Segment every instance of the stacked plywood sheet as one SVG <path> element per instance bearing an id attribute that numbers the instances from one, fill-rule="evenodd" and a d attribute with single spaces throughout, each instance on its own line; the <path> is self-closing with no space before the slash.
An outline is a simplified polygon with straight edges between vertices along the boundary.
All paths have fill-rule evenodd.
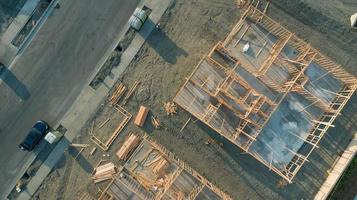
<path id="1" fill-rule="evenodd" d="M 119 159 L 122 160 L 127 160 L 127 159 L 130 155 L 136 148 L 140 143 L 141 139 L 140 137 L 133 134 L 131 134 L 127 139 L 122 146 L 117 152 L 116 154 Z"/>
<path id="2" fill-rule="evenodd" d="M 116 172 L 116 169 L 114 164 L 110 162 L 110 163 L 105 164 L 97 167 L 95 170 L 93 176 L 92 174 L 92 178 L 94 182 L 95 183 L 96 183 L 110 179 L 111 179 Z"/>

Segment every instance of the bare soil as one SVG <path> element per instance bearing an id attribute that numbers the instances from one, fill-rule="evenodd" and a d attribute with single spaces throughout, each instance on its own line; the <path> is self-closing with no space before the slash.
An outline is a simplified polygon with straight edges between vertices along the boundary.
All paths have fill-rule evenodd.
<path id="1" fill-rule="evenodd" d="M 118 45 L 108 58 L 104 64 L 91 82 L 90 85 L 93 89 L 97 89 L 107 76 L 110 75 L 112 69 L 117 66 L 119 65 L 122 53 L 128 46 L 131 42 L 134 36 L 135 36 L 135 32 L 133 29 L 129 29 L 126 33 L 123 39 L 122 38 Z"/>
<path id="2" fill-rule="evenodd" d="M 355 95 L 336 122 L 336 127 L 329 130 L 309 160 L 296 176 L 293 183 L 282 188 L 277 185 L 281 179 L 276 175 L 253 158 L 235 147 L 199 121 L 191 122 L 180 134 L 180 129 L 190 116 L 186 111 L 180 109 L 177 115 L 167 117 L 163 107 L 163 103 L 171 100 L 200 59 L 219 41 L 223 40 L 238 20 L 241 11 L 237 8 L 233 0 L 183 0 L 175 2 L 160 21 L 160 28 L 154 30 L 133 61 L 123 74 L 118 83 L 123 82 L 130 87 L 136 80 L 140 80 L 141 84 L 129 102 L 124 108 L 135 116 L 141 104 L 151 108 L 150 114 L 158 117 L 162 124 L 162 128 L 158 130 L 153 127 L 148 119 L 142 130 L 131 123 L 124 130 L 108 152 L 102 152 L 99 148 L 94 156 L 89 156 L 89 151 L 95 145 L 89 141 L 90 120 L 74 143 L 90 143 L 92 147 L 87 147 L 75 161 L 74 158 L 79 149 L 69 150 L 35 195 L 34 199 L 77 199 L 86 191 L 94 196 L 98 195 L 98 187 L 94 185 L 90 179 L 90 172 L 100 159 L 109 159 L 118 164 L 122 164 L 115 157 L 114 152 L 118 149 L 129 132 L 147 133 L 170 150 L 235 199 L 311 199 L 327 176 L 327 172 L 337 156 L 341 153 L 350 141 L 352 133 L 356 130 L 357 114 L 357 100 Z M 334 19 L 320 10 L 316 10 L 310 1 L 275 0 L 268 9 L 268 14 L 298 35 L 310 42 L 321 51 L 346 67 L 349 72 L 357 74 L 357 66 L 356 50 L 349 42 L 357 42 L 357 34 L 348 28 L 348 24 L 340 21 L 343 17 Z M 211 138 L 218 142 L 207 145 L 204 143 Z M 333 1 L 326 1 L 329 7 L 333 8 Z M 341 24 L 337 26 L 333 20 Z M 103 189 L 104 184 L 98 186 Z"/>
<path id="3" fill-rule="evenodd" d="M 93 128 L 92 133 L 92 134 L 104 143 L 106 143 L 110 137 L 117 128 L 120 123 L 125 119 L 125 116 L 120 113 L 113 107 L 108 104 L 104 105 L 106 106 L 101 107 L 101 108 L 97 113 L 95 117 L 92 122 L 91 129 Z"/>

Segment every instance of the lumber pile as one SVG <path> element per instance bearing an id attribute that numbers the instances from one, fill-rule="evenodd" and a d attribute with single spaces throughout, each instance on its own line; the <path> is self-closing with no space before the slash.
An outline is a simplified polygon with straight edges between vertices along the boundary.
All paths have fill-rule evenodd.
<path id="1" fill-rule="evenodd" d="M 161 125 L 159 124 L 161 124 L 158 118 L 153 116 L 152 117 L 151 122 L 153 126 L 155 129 L 159 129 Z"/>
<path id="2" fill-rule="evenodd" d="M 156 174 L 162 174 L 163 171 L 165 171 L 168 165 L 168 161 L 165 159 L 163 158 L 159 160 L 155 166 L 154 164 L 153 171 Z"/>
<path id="3" fill-rule="evenodd" d="M 109 99 L 110 103 L 113 105 L 117 104 L 122 97 L 126 90 L 126 87 L 122 82 L 116 89 L 113 93 L 111 97 Z"/>
<path id="4" fill-rule="evenodd" d="M 164 179 L 160 178 L 162 179 L 153 180 L 140 173 L 136 173 L 138 172 L 132 174 L 135 179 L 147 190 L 151 190 L 158 187 L 163 187 L 165 183 Z"/>
<path id="5" fill-rule="evenodd" d="M 124 161 L 127 160 L 130 155 L 136 148 L 140 143 L 141 142 L 141 138 L 140 137 L 133 134 L 132 133 L 124 143 L 120 149 L 118 150 L 116 154 L 119 159 Z"/>
<path id="6" fill-rule="evenodd" d="M 161 156 L 159 156 L 150 163 L 150 166 L 152 170 L 155 174 L 159 176 L 165 173 L 162 173 L 166 170 L 169 165 L 168 161 L 164 158 Z"/>
<path id="7" fill-rule="evenodd" d="M 164 108 L 168 116 L 171 115 L 173 115 L 177 113 L 177 105 L 173 102 L 167 102 L 165 103 L 164 104 Z"/>
<path id="8" fill-rule="evenodd" d="M 144 124 L 146 120 L 149 110 L 148 108 L 144 106 L 140 106 L 140 108 L 136 117 L 134 121 L 134 124 L 140 127 L 142 127 Z"/>
<path id="9" fill-rule="evenodd" d="M 111 179 L 116 172 L 116 169 L 114 164 L 110 162 L 109 163 L 99 166 L 96 168 L 92 176 L 92 181 L 93 179 L 94 183 L 98 183 L 106 180 Z"/>
<path id="10" fill-rule="evenodd" d="M 124 106 L 128 101 L 137 88 L 140 83 L 140 81 L 136 81 L 133 85 L 129 90 L 127 94 L 124 98 L 123 103 Z"/>

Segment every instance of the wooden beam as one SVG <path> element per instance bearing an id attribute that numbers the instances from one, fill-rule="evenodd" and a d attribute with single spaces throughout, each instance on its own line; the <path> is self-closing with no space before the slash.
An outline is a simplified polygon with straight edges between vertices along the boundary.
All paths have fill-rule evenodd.
<path id="1" fill-rule="evenodd" d="M 180 130 L 181 133 L 188 124 L 191 120 L 191 116 L 185 123 Z"/>
<path id="2" fill-rule="evenodd" d="M 313 122 L 327 126 L 331 127 L 335 127 L 335 125 L 330 124 L 332 123 L 322 121 L 314 120 L 311 121 Z"/>
<path id="3" fill-rule="evenodd" d="M 174 172 L 169 178 L 168 183 L 167 181 L 165 185 L 164 186 L 164 190 L 160 193 L 156 195 L 155 200 L 161 200 L 162 198 L 174 182 L 179 176 L 183 171 L 183 170 L 184 169 L 180 168 Z"/>
<path id="4" fill-rule="evenodd" d="M 196 187 L 190 192 L 188 196 L 188 200 L 195 200 L 196 198 L 203 189 L 205 186 L 202 184 L 200 184 L 200 185 Z"/>
<path id="5" fill-rule="evenodd" d="M 150 142 L 150 144 L 158 150 L 163 154 L 170 160 L 175 163 L 182 169 L 186 172 L 190 174 L 197 179 L 197 180 L 210 189 L 224 200 L 232 200 L 232 198 L 228 195 L 215 186 L 205 178 L 189 166 L 186 163 L 179 159 L 172 153 L 166 149 L 166 148 L 152 140 L 151 140 L 147 135 L 146 140 Z"/>
<path id="6" fill-rule="evenodd" d="M 107 151 L 111 145 L 117 137 L 125 127 L 128 123 L 132 117 L 132 115 L 127 111 L 125 109 L 118 105 L 115 105 L 114 108 L 120 113 L 124 116 L 124 117 L 123 121 L 119 123 L 117 127 L 108 140 L 105 142 L 102 141 L 93 134 L 91 135 L 90 139 L 96 144 L 104 151 Z"/>
<path id="7" fill-rule="evenodd" d="M 90 146 L 89 144 L 75 144 L 73 143 L 68 146 L 75 147 L 79 147 L 84 148 Z"/>
<path id="8" fill-rule="evenodd" d="M 287 37 L 283 39 L 280 39 L 276 44 L 271 50 L 272 53 L 271 54 L 264 62 L 259 70 L 259 74 L 260 76 L 265 74 L 280 54 L 283 49 L 293 35 L 292 33 L 288 33 Z"/>

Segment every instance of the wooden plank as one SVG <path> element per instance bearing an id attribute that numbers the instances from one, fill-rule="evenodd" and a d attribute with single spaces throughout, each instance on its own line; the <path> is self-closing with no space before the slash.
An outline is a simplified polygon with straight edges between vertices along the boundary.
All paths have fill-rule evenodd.
<path id="1" fill-rule="evenodd" d="M 191 116 L 185 123 L 180 130 L 180 132 L 182 132 L 191 120 Z"/>
<path id="2" fill-rule="evenodd" d="M 79 147 L 84 148 L 90 146 L 89 144 L 71 144 L 68 146 L 75 147 Z"/>

